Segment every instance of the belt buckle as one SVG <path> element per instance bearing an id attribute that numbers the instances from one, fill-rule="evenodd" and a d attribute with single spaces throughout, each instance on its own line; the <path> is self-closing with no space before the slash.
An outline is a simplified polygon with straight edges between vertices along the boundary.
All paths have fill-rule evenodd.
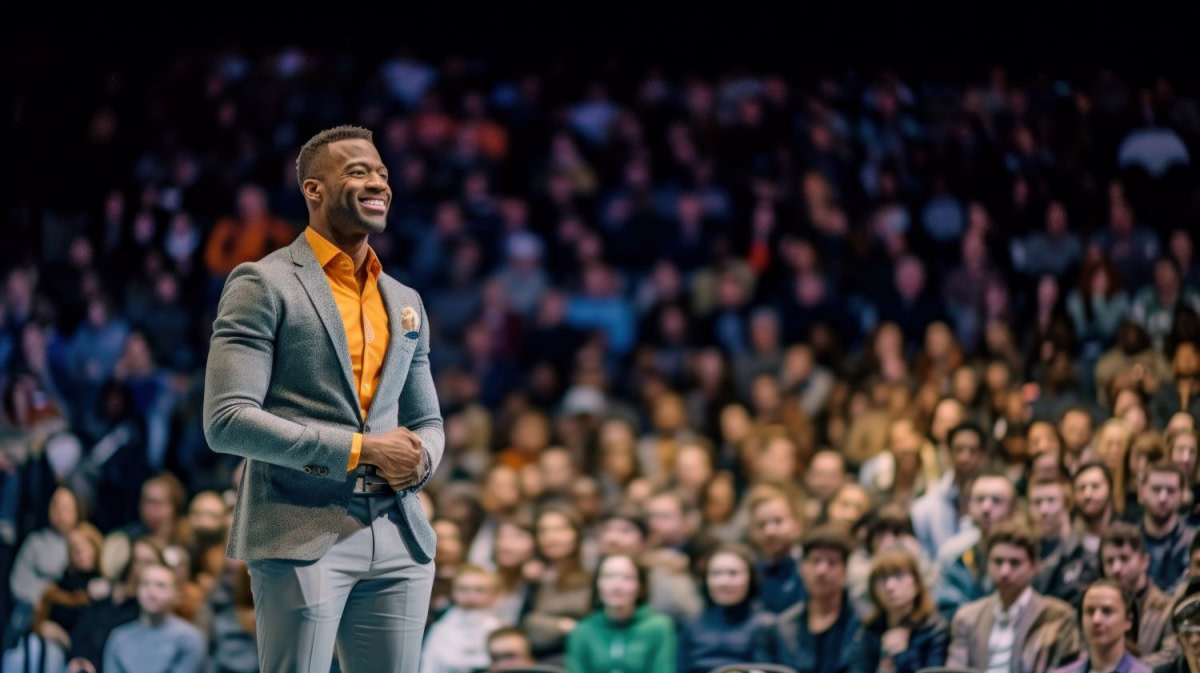
<path id="1" fill-rule="evenodd" d="M 357 477 L 354 488 L 354 493 L 365 494 L 387 493 L 393 490 L 386 481 L 368 481 L 365 475 L 361 475 Z"/>

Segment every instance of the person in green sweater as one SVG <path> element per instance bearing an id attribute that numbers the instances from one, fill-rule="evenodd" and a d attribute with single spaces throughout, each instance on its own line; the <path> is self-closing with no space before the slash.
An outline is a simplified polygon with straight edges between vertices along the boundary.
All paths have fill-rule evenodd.
<path id="1" fill-rule="evenodd" d="M 602 558 L 595 576 L 593 591 L 598 608 L 579 623 L 568 637 L 566 666 L 569 673 L 674 673 L 676 658 L 676 641 L 675 628 L 672 622 L 646 605 L 648 591 L 646 570 L 630 555 L 616 554 Z"/>

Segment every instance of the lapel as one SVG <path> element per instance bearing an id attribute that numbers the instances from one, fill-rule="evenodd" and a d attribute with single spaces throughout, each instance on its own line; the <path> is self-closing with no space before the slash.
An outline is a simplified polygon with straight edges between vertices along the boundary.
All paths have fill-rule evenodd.
<path id="1" fill-rule="evenodd" d="M 359 409 L 354 382 L 348 343 L 341 315 L 334 298 L 324 271 L 320 266 L 314 253 L 302 234 L 291 246 L 292 257 L 296 267 L 295 272 L 311 301 L 328 335 L 336 353 L 343 376 L 346 391 L 354 401 L 353 408 Z"/>
<path id="2" fill-rule="evenodd" d="M 1030 601 L 1021 612 L 1014 627 L 1014 637 L 1011 664 L 1013 670 L 1026 670 L 1024 664 L 1024 653 L 1027 637 L 1031 635 L 1031 631 L 1040 617 L 1044 606 L 1044 600 L 1040 594 L 1035 591 L 1030 595 Z M 1039 653 L 1034 652 L 1035 660 Z"/>
<path id="3" fill-rule="evenodd" d="M 382 274 L 377 284 L 378 291 L 383 301 L 388 318 L 389 341 L 382 365 L 379 387 L 367 412 L 368 419 L 378 400 L 382 398 L 397 398 L 401 391 L 392 389 L 392 382 L 404 382 L 396 375 L 396 369 L 404 363 L 401 354 L 407 351 L 408 342 L 412 342 L 415 348 L 415 341 L 404 336 L 401 317 L 403 307 L 399 292 L 394 289 L 390 283 L 385 283 Z"/>
<path id="4" fill-rule="evenodd" d="M 986 669 L 989 661 L 989 642 L 994 620 L 994 612 L 999 601 L 998 595 L 993 594 L 987 598 L 981 607 L 981 613 L 978 617 L 976 636 L 973 643 L 973 652 L 971 658 L 971 668 Z"/>

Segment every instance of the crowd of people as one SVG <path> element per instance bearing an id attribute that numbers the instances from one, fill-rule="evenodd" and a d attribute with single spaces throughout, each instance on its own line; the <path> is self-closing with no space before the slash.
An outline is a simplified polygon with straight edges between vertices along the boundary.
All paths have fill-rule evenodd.
<path id="1" fill-rule="evenodd" d="M 34 113 L 20 118 L 26 137 L 47 132 L 75 158 L 54 169 L 68 188 L 7 205 L 0 321 L 0 557 L 4 663 L 35 660 L 53 671 L 256 671 L 254 602 L 245 565 L 224 555 L 240 463 L 208 449 L 200 425 L 203 372 L 211 321 L 227 274 L 300 236 L 307 215 L 293 175 L 299 139 L 347 121 L 372 129 L 395 191 L 388 230 L 370 241 L 385 270 L 423 295 L 447 443 L 441 468 L 420 495 L 439 539 L 422 670 L 447 673 L 543 662 L 571 670 L 704 673 L 735 662 L 779 662 L 801 673 L 907 673 L 942 665 L 996 673 L 1200 671 L 1200 486 L 1196 420 L 1200 417 L 1200 263 L 1195 254 L 1200 185 L 1189 158 L 1200 146 L 1200 100 L 1163 79 L 1138 83 L 1106 70 L 1083 82 L 991 70 L 972 82 L 925 82 L 894 71 L 838 72 L 803 82 L 783 71 L 689 72 L 654 64 L 548 62 L 517 67 L 461 56 L 435 59 L 404 49 L 377 61 L 335 49 L 189 49 L 165 61 L 102 72 L 51 130 Z"/>

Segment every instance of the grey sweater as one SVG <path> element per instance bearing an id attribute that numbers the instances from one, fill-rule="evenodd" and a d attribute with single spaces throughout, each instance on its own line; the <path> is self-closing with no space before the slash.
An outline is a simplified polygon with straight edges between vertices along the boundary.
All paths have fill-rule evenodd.
<path id="1" fill-rule="evenodd" d="M 161 625 L 152 625 L 140 620 L 123 625 L 113 630 L 105 647 L 103 666 L 104 673 L 197 673 L 204 662 L 205 650 L 202 634 L 195 626 L 171 614 Z"/>

